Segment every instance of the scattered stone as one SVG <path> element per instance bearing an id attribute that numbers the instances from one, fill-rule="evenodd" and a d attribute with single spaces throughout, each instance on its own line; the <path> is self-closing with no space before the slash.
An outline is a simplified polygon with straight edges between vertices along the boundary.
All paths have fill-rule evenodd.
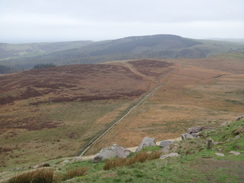
<path id="1" fill-rule="evenodd" d="M 188 129 L 188 133 L 190 134 L 195 133 L 197 133 L 203 130 L 203 127 L 199 126 L 194 126 L 196 127 L 192 127 Z"/>
<path id="2" fill-rule="evenodd" d="M 197 138 L 198 137 L 200 133 L 191 133 L 191 135 L 195 138 Z"/>
<path id="3" fill-rule="evenodd" d="M 233 151 L 228 152 L 234 155 L 240 155 L 242 153 L 234 151 Z"/>
<path id="4" fill-rule="evenodd" d="M 169 154 L 163 155 L 159 158 L 162 159 L 164 159 L 170 157 L 174 157 L 181 156 L 177 153 L 171 153 Z"/>
<path id="5" fill-rule="evenodd" d="M 240 135 L 238 135 L 233 138 L 235 140 L 240 138 Z"/>
<path id="6" fill-rule="evenodd" d="M 63 163 L 69 163 L 71 161 L 67 159 L 62 162 Z"/>
<path id="7" fill-rule="evenodd" d="M 165 141 L 161 141 L 159 146 L 163 148 L 171 144 L 173 142 L 171 141 L 163 140 Z"/>
<path id="8" fill-rule="evenodd" d="M 216 149 L 220 152 L 222 152 L 222 148 L 220 147 L 219 147 Z"/>
<path id="9" fill-rule="evenodd" d="M 244 115 L 243 115 L 239 117 L 235 120 L 238 121 L 239 121 L 243 119 L 244 117 Z"/>
<path id="10" fill-rule="evenodd" d="M 218 156 L 226 156 L 222 153 L 214 153 Z"/>
<path id="11" fill-rule="evenodd" d="M 212 149 L 213 145 L 214 142 L 212 138 L 209 137 L 207 140 L 207 148 L 208 150 Z"/>
<path id="12" fill-rule="evenodd" d="M 230 142 L 230 139 L 228 139 L 224 142 Z"/>
<path id="13" fill-rule="evenodd" d="M 39 166 L 40 165 L 36 165 L 31 167 L 34 169 L 37 169 Z"/>
<path id="14" fill-rule="evenodd" d="M 135 152 L 136 152 L 140 151 L 143 147 L 152 146 L 156 146 L 156 143 L 155 138 L 153 138 L 145 137 L 141 142 L 139 146 L 138 147 Z"/>
<path id="15" fill-rule="evenodd" d="M 98 153 L 97 153 L 93 159 L 94 162 L 97 162 L 116 157 L 126 158 L 131 152 L 131 151 L 122 147 L 117 145 L 118 144 L 115 144 L 109 147 L 105 148 L 104 148 Z"/>
<path id="16" fill-rule="evenodd" d="M 169 153 L 170 151 L 170 145 L 169 145 L 167 146 L 166 146 L 162 149 L 159 151 L 165 154 Z"/>
<path id="17" fill-rule="evenodd" d="M 187 133 L 181 135 L 182 140 L 189 139 L 193 139 L 194 138 L 191 134 Z"/>
<path id="18" fill-rule="evenodd" d="M 225 122 L 221 123 L 220 127 L 228 126 L 230 123 L 231 122 Z"/>
<path id="19" fill-rule="evenodd" d="M 214 142 L 213 141 L 214 145 L 218 145 L 220 143 L 218 142 Z"/>
<path id="20" fill-rule="evenodd" d="M 244 133 L 244 127 L 240 126 L 231 132 L 233 133 L 231 134 L 238 135 L 242 133 Z"/>

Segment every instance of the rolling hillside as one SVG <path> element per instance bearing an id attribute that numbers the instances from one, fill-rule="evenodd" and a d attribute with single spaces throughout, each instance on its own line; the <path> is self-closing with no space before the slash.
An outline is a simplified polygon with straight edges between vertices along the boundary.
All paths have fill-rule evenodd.
<path id="1" fill-rule="evenodd" d="M 94 42 L 85 42 L 81 45 L 77 44 L 67 43 L 69 46 L 58 47 L 58 49 L 49 49 L 49 47 L 55 47 L 55 43 L 46 46 L 44 51 L 40 48 L 38 52 L 43 53 L 43 54 L 36 56 L 28 56 L 11 59 L 4 59 L 0 60 L 0 64 L 13 67 L 17 69 L 29 69 L 38 64 L 52 63 L 58 65 L 81 64 L 99 63 L 108 61 L 133 59 L 150 58 L 162 59 L 173 58 L 203 58 L 215 54 L 227 52 L 244 52 L 244 43 L 234 43 L 217 41 L 197 40 L 185 38 L 173 35 L 153 35 L 151 36 L 142 36 L 130 37 L 113 40 Z M 70 49 L 68 48 L 72 46 L 76 48 Z M 46 52 L 48 49 L 49 53 Z"/>
<path id="2" fill-rule="evenodd" d="M 1 139 L 0 146 L 0 167 L 10 166 L 16 164 L 23 164 L 40 161 L 47 158 L 54 158 L 58 156 L 68 156 L 77 154 L 82 146 L 88 142 L 102 130 L 106 129 L 110 124 L 127 110 L 131 108 L 135 102 L 149 91 L 156 86 L 156 78 L 169 71 L 174 68 L 174 64 L 156 60 L 138 60 L 135 64 L 140 61 L 140 70 L 149 72 L 149 75 L 137 72 L 136 66 L 126 62 L 120 62 L 107 64 L 77 65 L 63 66 L 45 69 L 27 71 L 20 73 L 0 76 L 0 135 Z"/>
<path id="3" fill-rule="evenodd" d="M 17 166 L 29 167 L 49 159 L 77 155 L 83 147 L 111 126 L 116 121 L 121 120 L 110 131 L 96 142 L 86 154 L 92 154 L 107 146 L 116 143 L 126 147 L 136 146 L 144 136 L 151 136 L 161 139 L 177 138 L 188 128 L 195 125 L 217 126 L 224 121 L 230 121 L 243 114 L 243 69 L 243 59 L 237 58 L 226 59 L 218 58 L 206 58 L 202 59 L 185 59 L 165 60 L 147 59 L 120 61 L 101 64 L 93 64 L 61 66 L 0 76 L 0 139 L 0 151 L 0 169 L 13 168 Z M 146 94 L 148 97 L 141 100 Z"/>

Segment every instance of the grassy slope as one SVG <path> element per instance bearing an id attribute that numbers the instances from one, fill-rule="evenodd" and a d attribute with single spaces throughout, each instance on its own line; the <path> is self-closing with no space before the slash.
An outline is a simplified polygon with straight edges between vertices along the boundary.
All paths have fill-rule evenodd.
<path id="1" fill-rule="evenodd" d="M 57 182 L 69 182 L 73 183 L 90 182 L 106 183 L 121 182 L 152 182 L 150 183 L 157 182 L 180 182 L 219 183 L 239 183 L 243 181 L 244 155 L 244 138 L 243 134 L 244 124 L 244 120 L 232 122 L 225 126 L 219 127 L 214 130 L 206 130 L 201 133 L 201 138 L 184 140 L 185 141 L 175 142 L 172 146 L 179 147 L 173 150 L 179 153 L 180 157 L 169 158 L 162 160 L 153 160 L 142 163 L 136 163 L 129 166 L 125 166 L 109 169 L 111 170 L 102 170 L 106 162 L 94 163 L 90 161 L 76 161 L 61 159 L 54 160 L 46 162 L 51 165 L 51 169 L 55 170 L 55 175 Z M 62 181 L 62 179 L 68 171 L 73 170 L 78 168 L 87 168 L 88 172 L 85 176 L 75 177 L 72 179 Z M 219 144 L 213 146 L 210 150 L 206 150 L 206 139 L 210 137 Z M 148 147 L 142 151 L 158 151 L 159 148 L 152 148 Z M 215 152 L 220 152 L 225 154 L 224 158 L 216 156 Z M 229 153 L 231 151 L 237 151 L 242 154 L 237 156 Z M 135 153 L 128 158 L 135 156 Z M 234 137 L 239 136 L 239 139 Z"/>
<path id="2" fill-rule="evenodd" d="M 105 164 L 93 164 L 86 162 L 73 164 L 77 166 L 91 166 L 87 176 L 81 178 L 77 178 L 69 182 L 193 182 L 242 182 L 243 178 L 244 158 L 244 136 L 243 138 L 244 120 L 231 123 L 227 126 L 221 127 L 214 131 L 207 131 L 203 132 L 203 138 L 212 137 L 216 143 L 217 140 L 219 144 L 214 146 L 212 150 L 207 150 L 205 144 L 203 149 L 199 152 L 198 147 L 191 145 L 196 140 L 189 140 L 180 142 L 182 147 L 177 150 L 181 155 L 181 157 L 171 158 L 164 160 L 155 160 L 144 163 L 139 163 L 126 167 L 120 167 L 107 171 L 99 169 Z M 237 134 L 234 133 L 237 129 L 242 129 L 239 139 L 233 139 Z M 222 157 L 218 157 L 214 154 L 221 148 L 221 152 L 227 156 Z M 231 151 L 237 151 L 242 154 L 238 156 L 228 153 Z M 186 155 L 186 150 L 191 151 L 191 154 Z M 71 163 L 68 167 L 72 169 Z M 229 142 L 225 141 L 229 138 Z"/>

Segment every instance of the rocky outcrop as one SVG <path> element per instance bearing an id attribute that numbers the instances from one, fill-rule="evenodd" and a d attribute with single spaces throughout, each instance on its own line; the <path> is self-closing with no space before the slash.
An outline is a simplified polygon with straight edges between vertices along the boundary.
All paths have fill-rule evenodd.
<path id="1" fill-rule="evenodd" d="M 152 146 L 156 146 L 156 143 L 155 138 L 153 138 L 145 137 L 141 142 L 139 146 L 138 147 L 135 152 L 136 152 L 140 151 L 143 147 Z"/>
<path id="2" fill-rule="evenodd" d="M 165 140 L 163 141 L 161 141 L 159 146 L 163 148 L 171 144 L 172 142 L 173 141 Z"/>
<path id="3" fill-rule="evenodd" d="M 191 139 L 196 138 L 194 137 L 190 134 L 188 133 L 183 134 L 181 136 L 182 140 L 189 139 Z"/>
<path id="4" fill-rule="evenodd" d="M 110 159 L 116 157 L 126 158 L 131 152 L 131 151 L 122 147 L 117 145 L 118 144 L 115 144 L 111 146 L 103 149 L 98 153 L 95 156 L 93 160 L 95 162 L 104 161 L 102 160 Z"/>
<path id="5" fill-rule="evenodd" d="M 188 133 L 191 134 L 198 133 L 204 129 L 202 126 L 194 126 L 196 127 L 192 127 L 188 129 Z"/>

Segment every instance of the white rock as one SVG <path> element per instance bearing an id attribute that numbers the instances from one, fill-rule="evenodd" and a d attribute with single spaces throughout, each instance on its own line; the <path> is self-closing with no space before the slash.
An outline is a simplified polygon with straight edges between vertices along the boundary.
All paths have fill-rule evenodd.
<path id="1" fill-rule="evenodd" d="M 164 159 L 170 157 L 174 157 L 181 156 L 177 153 L 171 153 L 169 154 L 163 155 L 159 158 L 162 159 Z"/>
<path id="2" fill-rule="evenodd" d="M 228 152 L 234 155 L 240 155 L 242 153 L 234 151 L 233 151 Z"/>
<path id="3" fill-rule="evenodd" d="M 226 156 L 222 153 L 214 153 L 218 156 Z"/>

